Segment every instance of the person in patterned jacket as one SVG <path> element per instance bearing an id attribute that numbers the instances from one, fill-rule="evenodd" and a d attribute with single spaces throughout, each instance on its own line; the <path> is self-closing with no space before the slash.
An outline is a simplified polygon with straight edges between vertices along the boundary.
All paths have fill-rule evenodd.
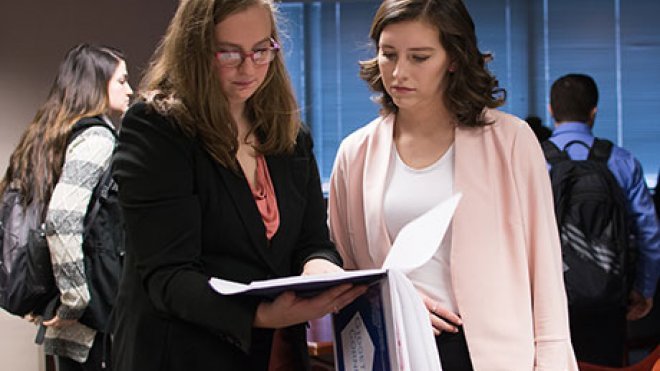
<path id="1" fill-rule="evenodd" d="M 28 202 L 36 201 L 46 206 L 46 221 L 54 230 L 48 241 L 56 284 L 60 292 L 59 303 L 54 317 L 43 321 L 46 328 L 44 352 L 56 356 L 59 371 L 98 370 L 103 369 L 103 334 L 78 322 L 91 300 L 83 263 L 82 236 L 85 215 L 95 186 L 110 163 L 116 140 L 109 129 L 98 126 L 88 128 L 69 142 L 73 126 L 83 118 L 98 117 L 115 130 L 111 117 L 120 118 L 127 109 L 133 92 L 128 81 L 126 64 L 122 53 L 114 48 L 80 44 L 69 50 L 61 64 L 46 101 L 37 112 L 11 156 L 10 163 L 0 189 L 10 186 L 20 188 Z"/>

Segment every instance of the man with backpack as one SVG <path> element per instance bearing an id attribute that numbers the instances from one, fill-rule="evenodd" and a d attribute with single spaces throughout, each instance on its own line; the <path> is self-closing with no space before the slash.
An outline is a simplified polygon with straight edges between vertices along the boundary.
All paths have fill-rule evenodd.
<path id="1" fill-rule="evenodd" d="M 581 74 L 567 74 L 552 84 L 550 109 L 555 122 L 555 129 L 549 140 L 542 144 L 550 171 L 564 263 L 564 278 L 568 296 L 571 336 L 577 360 L 610 366 L 621 366 L 625 357 L 626 320 L 642 319 L 651 309 L 660 271 L 660 233 L 651 195 L 645 183 L 640 163 L 630 152 L 603 139 L 595 138 L 592 131 L 597 111 L 598 93 L 595 81 L 589 76 Z"/>

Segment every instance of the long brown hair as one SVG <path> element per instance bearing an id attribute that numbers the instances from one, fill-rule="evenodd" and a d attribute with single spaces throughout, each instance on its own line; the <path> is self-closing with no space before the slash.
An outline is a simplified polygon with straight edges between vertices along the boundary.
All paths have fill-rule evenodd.
<path id="1" fill-rule="evenodd" d="M 478 48 L 474 24 L 470 15 L 461 0 L 384 0 L 377 12 L 371 26 L 370 37 L 377 48 L 383 29 L 388 25 L 404 21 L 417 20 L 427 22 L 438 30 L 441 44 L 447 52 L 456 70 L 447 74 L 447 86 L 443 95 L 444 103 L 456 117 L 460 126 L 483 126 L 488 124 L 483 117 L 484 108 L 494 108 L 503 105 L 506 95 L 504 89 L 498 87 L 498 82 L 485 67 L 486 61 L 492 59 L 491 55 L 481 53 Z M 369 60 L 360 62 L 360 77 L 366 81 L 372 90 L 380 94 L 378 101 L 381 105 L 383 114 L 396 112 L 397 108 L 392 98 L 384 88 L 378 64 L 378 59 L 375 57 Z"/>
<path id="2" fill-rule="evenodd" d="M 186 134 L 200 139 L 208 153 L 222 165 L 237 170 L 236 157 L 238 146 L 236 125 L 230 112 L 228 102 L 221 89 L 213 62 L 215 45 L 214 31 L 215 25 L 235 13 L 256 5 L 265 7 L 270 15 L 272 27 L 271 37 L 279 43 L 276 19 L 276 9 L 270 0 L 182 0 L 156 52 L 141 84 L 141 98 L 162 115 L 172 116 Z M 282 55 L 278 53 L 270 65 L 265 80 L 257 91 L 246 102 L 247 114 L 253 125 L 252 129 L 260 139 L 260 143 L 255 149 L 262 154 L 274 154 L 290 152 L 293 148 L 300 126 L 299 114 L 289 78 L 285 68 Z"/>
<path id="3" fill-rule="evenodd" d="M 46 207 L 62 169 L 67 142 L 72 125 L 81 118 L 105 114 L 109 108 L 108 88 L 109 82 L 120 62 L 124 60 L 123 54 L 116 49 L 85 44 L 80 44 L 68 51 L 60 66 L 45 103 L 40 107 L 32 121 L 28 126 L 12 154 L 4 177 L 0 184 L 0 194 L 9 188 L 18 189 L 23 196 L 26 205 L 35 202 L 42 203 Z"/>

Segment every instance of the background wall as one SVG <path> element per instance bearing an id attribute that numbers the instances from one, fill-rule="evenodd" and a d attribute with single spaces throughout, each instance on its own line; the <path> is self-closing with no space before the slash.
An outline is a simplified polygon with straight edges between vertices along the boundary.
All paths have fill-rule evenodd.
<path id="1" fill-rule="evenodd" d="M 0 173 L 4 175 L 8 159 L 21 134 L 46 96 L 56 73 L 59 63 L 68 49 L 80 42 L 87 42 L 110 45 L 121 49 L 126 54 L 131 84 L 135 86 L 177 5 L 177 0 L 123 0 L 101 1 L 69 0 L 47 1 L 25 0 L 21 1 L 0 1 Z M 33 342 L 36 330 L 34 326 L 16 317 L 12 317 L 0 310 L 0 348 L 1 370 L 30 371 L 43 370 L 41 350 Z"/>
<path id="2" fill-rule="evenodd" d="M 598 115 L 594 129 L 596 135 L 607 138 L 631 151 L 642 163 L 649 186 L 654 187 L 660 163 L 660 121 L 656 112 L 660 104 L 660 67 L 660 23 L 656 19 L 660 11 L 660 0 L 464 0 L 474 20 L 481 50 L 491 52 L 495 58 L 488 66 L 507 92 L 507 102 L 501 109 L 523 118 L 529 115 L 541 116 L 546 126 L 552 127 L 553 123 L 547 111 L 549 90 L 552 82 L 562 75 L 574 72 L 591 74 L 598 84 L 600 95 Z M 358 78 L 358 61 L 370 58 L 374 53 L 368 35 L 371 19 L 381 0 L 284 0 L 283 12 L 289 21 L 287 29 L 290 45 L 285 44 L 285 53 L 305 122 L 311 126 L 315 142 L 315 151 L 323 179 L 328 180 L 339 143 L 344 137 L 377 116 L 378 107 L 370 101 L 370 92 L 365 83 Z"/>
<path id="3" fill-rule="evenodd" d="M 99 1 L 67 0 L 49 1 L 25 0 L 25 1 L 0 1 L 0 168 L 4 174 L 9 154 L 17 142 L 22 131 L 45 99 L 60 62 L 68 50 L 77 43 L 86 42 L 110 45 L 121 49 L 126 54 L 131 84 L 136 85 L 143 69 L 165 30 L 177 4 L 177 0 L 145 0 L 135 1 L 125 0 Z"/>

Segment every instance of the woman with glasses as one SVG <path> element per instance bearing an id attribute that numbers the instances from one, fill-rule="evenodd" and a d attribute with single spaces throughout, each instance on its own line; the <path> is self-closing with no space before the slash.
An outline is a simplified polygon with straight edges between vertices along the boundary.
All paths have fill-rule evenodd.
<path id="1" fill-rule="evenodd" d="M 268 302 L 256 297 L 223 296 L 213 291 L 208 282 L 211 277 L 243 282 L 301 274 L 315 274 L 340 270 L 341 261 L 329 238 L 319 176 L 308 133 L 303 130 L 281 54 L 273 4 L 268 0 L 183 0 L 180 5 L 142 83 L 139 102 L 125 116 L 114 167 L 126 223 L 127 238 L 125 272 L 117 302 L 113 358 L 117 370 L 267 370 L 271 362 L 284 356 L 273 345 L 276 332 L 290 350 L 292 362 L 286 369 L 299 370 L 309 369 L 304 322 L 345 306 L 364 291 L 364 287 L 338 286 L 311 298 L 300 298 L 287 292 Z"/>

